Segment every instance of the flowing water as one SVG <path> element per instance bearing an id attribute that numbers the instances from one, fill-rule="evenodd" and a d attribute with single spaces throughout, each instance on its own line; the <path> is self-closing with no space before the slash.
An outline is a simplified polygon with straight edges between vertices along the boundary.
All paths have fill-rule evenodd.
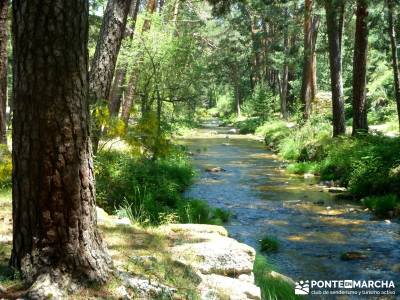
<path id="1" fill-rule="evenodd" d="M 342 279 L 363 280 L 394 280 L 398 287 L 400 283 L 400 223 L 393 221 L 379 220 L 354 202 L 335 199 L 334 195 L 324 191 L 316 184 L 316 180 L 286 174 L 280 167 L 281 163 L 274 154 L 267 150 L 264 144 L 250 136 L 230 134 L 229 128 L 222 128 L 209 124 L 188 138 L 183 139 L 182 143 L 188 146 L 193 155 L 193 161 L 199 172 L 199 177 L 195 183 L 187 192 L 187 196 L 206 200 L 212 206 L 227 209 L 232 213 L 232 219 L 225 225 L 231 237 L 259 249 L 259 240 L 266 236 L 275 237 L 279 242 L 279 252 L 268 254 L 268 260 L 282 273 L 296 280 L 338 280 Z M 357 251 L 367 255 L 366 259 L 343 261 L 340 256 L 347 251 Z M 208 167 L 222 167 L 226 172 L 211 173 L 204 170 Z"/>

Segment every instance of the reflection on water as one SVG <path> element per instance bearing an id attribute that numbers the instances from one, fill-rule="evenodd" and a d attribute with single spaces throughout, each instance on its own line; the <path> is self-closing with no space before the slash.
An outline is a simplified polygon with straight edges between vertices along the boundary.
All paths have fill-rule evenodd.
<path id="1" fill-rule="evenodd" d="M 258 241 L 267 235 L 276 237 L 280 244 L 280 251 L 275 254 L 268 255 L 268 259 L 283 273 L 296 280 L 305 279 L 347 279 L 394 280 L 399 286 L 400 266 L 400 225 L 395 222 L 388 223 L 383 220 L 377 220 L 355 203 L 336 200 L 329 194 L 320 190 L 313 180 L 287 175 L 279 169 L 280 163 L 274 155 L 268 151 L 263 144 L 248 136 L 231 135 L 225 128 L 207 128 L 198 130 L 196 135 L 181 141 L 194 153 L 193 161 L 199 170 L 199 179 L 187 192 L 188 196 L 206 200 L 213 206 L 228 209 L 233 213 L 232 219 L 226 226 L 231 236 L 258 249 Z M 366 254 L 368 258 L 364 260 L 344 261 L 340 259 L 341 254 L 348 251 L 358 251 Z M 204 172 L 205 167 L 223 167 L 227 172 L 211 173 Z"/>

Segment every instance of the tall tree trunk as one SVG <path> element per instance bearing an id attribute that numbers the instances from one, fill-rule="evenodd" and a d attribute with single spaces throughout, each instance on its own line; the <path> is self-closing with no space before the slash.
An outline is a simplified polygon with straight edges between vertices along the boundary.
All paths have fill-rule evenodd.
<path id="1" fill-rule="evenodd" d="M 125 33 L 127 18 L 131 5 L 132 0 L 108 0 L 107 6 L 105 12 L 100 33 L 90 71 L 89 76 L 89 90 L 90 102 L 94 103 L 99 100 L 104 100 L 109 99 L 111 86 L 120 47 Z M 93 153 L 97 153 L 98 146 L 102 133 L 102 127 L 95 118 L 94 120 L 92 140 L 93 144 Z"/>
<path id="2" fill-rule="evenodd" d="M 140 69 L 138 65 L 132 68 L 130 73 L 129 80 L 127 86 L 127 91 L 123 105 L 121 115 L 121 117 L 127 127 L 129 121 L 130 115 L 134 102 L 134 98 L 136 95 Z M 148 0 L 147 4 L 146 11 L 148 15 L 143 24 L 142 33 L 150 30 L 151 26 L 151 21 L 150 16 L 156 11 L 157 5 L 157 0 Z M 139 65 L 143 58 L 143 53 L 139 53 L 137 60 Z"/>
<path id="3" fill-rule="evenodd" d="M 13 90 L 13 145 L 12 149 L 13 167 L 13 246 L 10 264 L 18 269 L 29 282 L 35 282 L 31 289 L 28 298 L 43 299 L 51 296 L 56 297 L 52 288 L 47 289 L 46 284 L 55 288 L 56 284 L 67 285 L 66 276 L 73 279 L 103 282 L 107 279 L 111 262 L 96 226 L 95 189 L 90 134 L 88 95 L 88 54 L 87 50 L 88 32 L 88 2 L 80 0 L 44 0 L 40 1 L 22 0 L 13 0 L 14 63 L 13 68 L 14 83 Z"/>
<path id="4" fill-rule="evenodd" d="M 312 112 L 312 102 L 314 101 L 316 94 L 316 45 L 317 35 L 319 27 L 319 16 L 312 17 L 313 7 L 313 0 L 306 0 L 305 3 L 304 26 L 304 48 L 303 71 L 302 81 L 301 98 L 303 105 L 303 114 L 304 120 L 307 120 L 310 116 Z"/>
<path id="5" fill-rule="evenodd" d="M 317 63 L 316 46 L 320 22 L 320 18 L 319 16 L 315 16 L 313 17 L 312 28 L 312 67 L 311 65 L 312 73 L 312 90 L 311 94 L 313 95 L 313 99 L 315 99 L 317 94 L 318 89 L 317 88 Z"/>
<path id="6" fill-rule="evenodd" d="M 353 97 L 352 101 L 353 107 L 353 123 L 352 134 L 354 135 L 361 131 L 368 131 L 367 116 L 366 89 L 367 56 L 368 48 L 368 23 L 367 25 L 368 9 L 367 0 L 357 0 L 356 22 L 355 43 L 354 47 L 353 70 Z"/>
<path id="7" fill-rule="evenodd" d="M 288 90 L 289 68 L 288 62 L 289 50 L 289 35 L 288 30 L 286 27 L 284 34 L 284 61 L 283 70 L 282 75 L 280 91 L 280 107 L 281 115 L 284 120 L 286 120 L 288 116 L 287 109 L 287 98 Z M 287 9 L 285 15 L 288 16 Z"/>
<path id="8" fill-rule="evenodd" d="M 397 49 L 396 32 L 394 18 L 394 9 L 395 5 L 394 0 L 387 0 L 388 10 L 389 35 L 390 37 L 392 56 L 392 63 L 394 78 L 394 85 L 395 95 L 397 106 L 398 115 L 399 129 L 400 131 L 400 74 L 398 56 Z"/>
<path id="9" fill-rule="evenodd" d="M 94 102 L 101 99 L 105 100 L 109 98 L 110 89 L 117 59 L 122 40 L 125 32 L 127 17 L 131 7 L 132 0 L 109 0 L 105 12 L 100 33 L 90 71 L 89 76 L 89 90 L 91 101 Z"/>
<path id="10" fill-rule="evenodd" d="M 125 91 L 126 78 L 127 72 L 127 65 L 117 68 L 114 77 L 114 82 L 110 93 L 109 100 L 109 110 L 111 116 L 117 116 L 120 110 Z M 130 40 L 132 40 L 136 26 L 136 22 L 140 4 L 140 0 L 133 0 L 131 5 L 130 12 L 130 16 L 132 19 L 133 24 L 129 36 Z"/>
<path id="11" fill-rule="evenodd" d="M 6 116 L 7 94 L 7 55 L 8 30 L 7 26 L 8 8 L 8 0 L 0 0 L 0 144 L 7 144 L 6 130 L 7 124 Z"/>
<path id="12" fill-rule="evenodd" d="M 345 127 L 344 100 L 342 74 L 342 46 L 341 44 L 342 38 L 343 10 L 343 6 L 344 4 L 342 0 L 326 0 L 325 2 L 327 29 L 328 33 L 329 49 L 330 69 L 331 79 L 332 101 L 333 125 L 333 136 L 337 136 L 345 133 L 346 128 Z"/>

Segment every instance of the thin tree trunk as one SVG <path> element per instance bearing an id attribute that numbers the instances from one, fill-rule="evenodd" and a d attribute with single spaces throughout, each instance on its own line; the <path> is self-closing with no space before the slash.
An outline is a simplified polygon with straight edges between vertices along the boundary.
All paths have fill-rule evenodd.
<path id="1" fill-rule="evenodd" d="M 8 8 L 9 0 L 0 0 L 0 144 L 6 144 L 7 142 L 6 132 L 7 124 L 6 114 L 7 96 L 7 54 L 8 30 L 7 26 Z"/>
<path id="2" fill-rule="evenodd" d="M 132 0 L 109 0 L 107 4 L 106 10 L 104 15 L 101 29 L 89 75 L 89 90 L 91 101 L 94 102 L 101 99 L 105 100 L 109 98 L 110 89 L 117 59 L 122 40 L 125 32 L 127 17 L 131 7 Z"/>
<path id="3" fill-rule="evenodd" d="M 352 134 L 354 135 L 361 131 L 368 131 L 367 116 L 366 89 L 367 56 L 368 48 L 368 23 L 367 25 L 368 9 L 367 0 L 357 0 L 356 22 L 355 43 L 354 47 L 353 70 L 353 97 L 352 101 L 353 107 L 353 123 Z"/>
<path id="4" fill-rule="evenodd" d="M 312 63 L 311 67 L 312 71 L 312 91 L 311 93 L 313 97 L 312 96 L 313 101 L 316 97 L 318 89 L 317 88 L 317 63 L 316 46 L 320 22 L 320 18 L 319 16 L 315 16 L 313 17 L 312 28 Z"/>
<path id="5" fill-rule="evenodd" d="M 394 79 L 394 85 L 395 95 L 397 106 L 399 126 L 400 131 L 400 74 L 398 56 L 397 49 L 396 32 L 394 18 L 393 14 L 394 8 L 394 0 L 388 0 L 387 4 L 388 6 L 388 17 L 389 33 L 391 45 L 392 57 L 392 63 Z"/>
<path id="6" fill-rule="evenodd" d="M 281 115 L 284 120 L 287 120 L 288 115 L 287 112 L 287 98 L 288 90 L 289 68 L 288 62 L 289 56 L 289 33 L 288 26 L 285 27 L 283 42 L 284 50 L 284 62 L 282 74 L 282 78 L 280 82 L 280 109 Z M 288 8 L 285 8 L 284 13 L 286 19 L 289 17 Z"/>
<path id="7" fill-rule="evenodd" d="M 10 264 L 21 272 L 28 282 L 37 282 L 32 287 L 27 298 L 42 299 L 59 296 L 53 293 L 57 285 L 64 286 L 68 284 L 68 278 L 101 282 L 108 278 L 111 262 L 96 226 L 95 189 L 90 134 L 88 95 L 88 54 L 87 50 L 88 32 L 88 2 L 79 0 L 44 0 L 40 1 L 22 0 L 13 0 L 13 18 L 14 48 L 13 75 L 14 80 L 13 93 L 13 145 L 12 150 L 13 168 L 13 247 Z M 46 288 L 49 284 L 54 288 Z M 51 31 L 48 24 L 52 24 Z"/>
<path id="8" fill-rule="evenodd" d="M 134 99 L 136 95 L 140 69 L 138 65 L 131 70 L 129 80 L 127 86 L 127 91 L 123 105 L 122 110 L 121 117 L 127 127 L 129 120 L 131 111 L 134 103 Z M 142 33 L 146 32 L 146 31 L 150 30 L 151 26 L 151 20 L 149 17 L 156 11 L 157 5 L 157 0 L 148 0 L 146 10 L 148 15 L 144 22 L 142 29 Z M 143 53 L 139 53 L 137 61 L 140 63 L 143 58 Z"/>
<path id="9" fill-rule="evenodd" d="M 342 47 L 341 43 L 342 39 L 342 29 L 343 19 L 342 8 L 343 4 L 342 0 L 334 1 L 336 0 L 325 0 L 326 17 L 329 46 L 330 69 L 331 79 L 332 101 L 333 125 L 333 136 L 337 136 L 345 133 L 346 128 L 345 127 L 344 100 L 342 74 Z"/>
<path id="10" fill-rule="evenodd" d="M 304 52 L 303 73 L 302 82 L 301 97 L 303 105 L 303 117 L 306 121 L 310 116 L 312 112 L 312 103 L 316 96 L 316 89 L 317 91 L 316 82 L 317 81 L 316 74 L 316 45 L 317 37 L 319 26 L 319 16 L 312 17 L 313 7 L 313 0 L 306 0 L 305 3 L 304 28 Z"/>

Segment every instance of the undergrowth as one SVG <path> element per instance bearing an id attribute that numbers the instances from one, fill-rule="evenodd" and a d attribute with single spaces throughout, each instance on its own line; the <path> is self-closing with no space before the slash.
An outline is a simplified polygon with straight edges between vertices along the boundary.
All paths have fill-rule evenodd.
<path id="1" fill-rule="evenodd" d="M 376 196 L 375 200 L 365 201 L 377 214 L 383 215 L 391 211 L 398 211 L 399 206 L 398 201 L 388 200 L 395 198 L 384 195 L 397 195 L 396 200 L 400 192 L 400 139 L 395 137 L 389 137 L 382 134 L 361 134 L 355 137 L 349 136 L 331 138 L 331 123 L 321 116 L 315 116 L 302 126 L 294 126 L 289 128 L 286 123 L 279 121 L 268 122 L 259 127 L 256 132 L 264 134 L 266 143 L 277 152 L 282 159 L 289 161 L 287 171 L 297 174 L 312 173 L 320 176 L 322 180 L 332 180 L 347 188 L 352 195 L 359 199 L 370 196 Z"/>
<path id="2" fill-rule="evenodd" d="M 167 156 L 154 160 L 141 158 L 122 151 L 110 151 L 97 153 L 96 162 L 96 176 L 97 198 L 98 205 L 110 213 L 115 213 L 128 217 L 135 223 L 139 223 L 143 225 L 157 225 L 167 223 L 198 223 L 221 224 L 229 219 L 229 213 L 219 209 L 211 208 L 206 202 L 195 199 L 185 199 L 182 195 L 183 190 L 190 185 L 195 175 L 193 168 L 182 149 L 176 148 Z"/>

